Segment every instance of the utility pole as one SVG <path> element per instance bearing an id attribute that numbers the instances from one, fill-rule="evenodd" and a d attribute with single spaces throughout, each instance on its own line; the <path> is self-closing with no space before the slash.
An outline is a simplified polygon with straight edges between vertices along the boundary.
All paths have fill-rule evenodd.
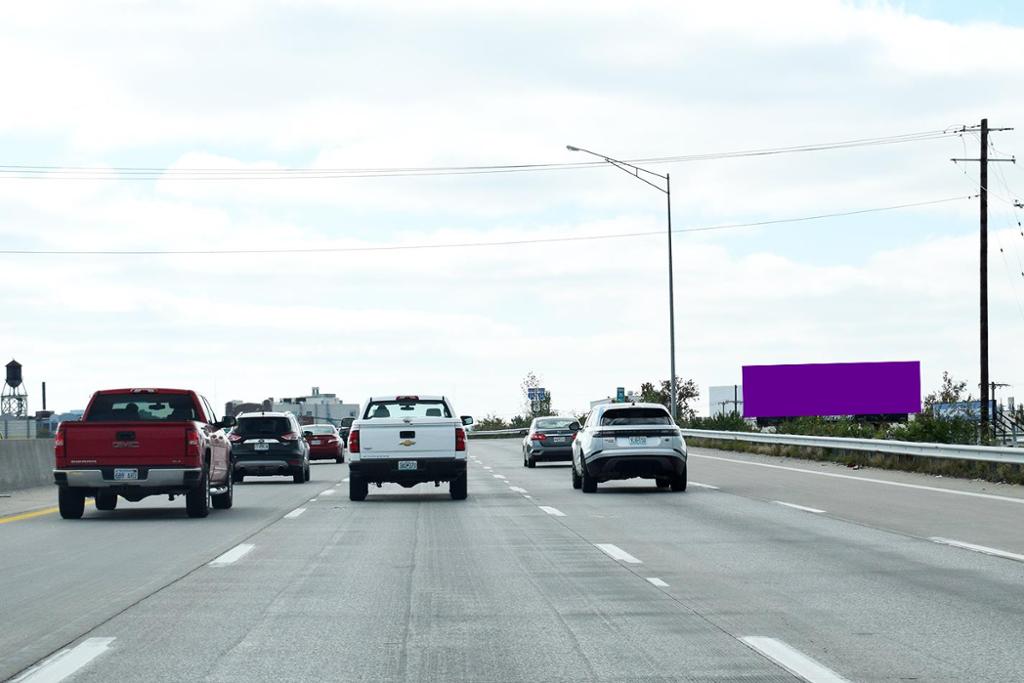
<path id="1" fill-rule="evenodd" d="M 980 132 L 980 156 L 976 159 L 953 159 L 954 162 L 966 161 L 979 162 L 980 166 L 979 198 L 980 246 L 979 262 L 980 288 L 979 296 L 980 330 L 980 388 L 981 394 L 980 417 L 980 442 L 986 443 L 990 436 L 989 397 L 990 393 L 989 370 L 988 290 L 988 162 L 1015 162 L 1015 158 L 1003 159 L 990 159 L 988 153 L 988 137 L 990 132 L 1014 130 L 1010 128 L 989 128 L 988 118 L 982 118 L 979 127 L 964 128 L 963 132 L 976 130 Z"/>

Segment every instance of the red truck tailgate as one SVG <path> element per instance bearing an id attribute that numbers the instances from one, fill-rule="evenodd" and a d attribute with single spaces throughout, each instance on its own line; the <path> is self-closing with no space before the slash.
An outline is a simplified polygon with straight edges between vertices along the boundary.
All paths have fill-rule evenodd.
<path id="1" fill-rule="evenodd" d="M 148 423 L 136 422 L 66 423 L 64 435 L 65 443 L 65 461 L 58 466 L 95 465 L 103 466 L 124 465 L 177 465 L 186 463 L 186 423 Z"/>

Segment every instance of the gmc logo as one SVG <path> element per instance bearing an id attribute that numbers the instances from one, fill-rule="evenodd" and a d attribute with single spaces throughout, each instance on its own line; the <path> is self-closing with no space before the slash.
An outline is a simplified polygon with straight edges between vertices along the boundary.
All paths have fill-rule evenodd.
<path id="1" fill-rule="evenodd" d="M 113 448 L 138 448 L 139 446 L 138 441 L 113 441 Z"/>

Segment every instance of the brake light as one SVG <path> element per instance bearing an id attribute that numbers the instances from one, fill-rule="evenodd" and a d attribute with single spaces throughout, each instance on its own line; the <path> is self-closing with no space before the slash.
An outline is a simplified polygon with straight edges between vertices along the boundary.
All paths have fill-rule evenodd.
<path id="1" fill-rule="evenodd" d="M 416 396 L 397 396 L 395 400 L 399 402 L 412 401 L 418 401 L 420 397 Z"/>
<path id="2" fill-rule="evenodd" d="M 233 443 L 236 443 L 244 440 L 244 437 L 236 433 L 232 432 L 228 437 L 229 441 Z"/>
<path id="3" fill-rule="evenodd" d="M 298 441 L 300 437 L 299 433 L 293 432 L 288 432 L 277 437 L 279 441 Z"/>
<path id="4" fill-rule="evenodd" d="M 360 449 L 359 430 L 352 430 L 349 435 L 349 445 L 348 445 L 350 453 L 360 453 Z"/>
<path id="5" fill-rule="evenodd" d="M 200 457 L 200 436 L 198 431 L 193 427 L 186 428 L 186 454 L 188 458 L 199 459 Z"/>
<path id="6" fill-rule="evenodd" d="M 60 423 L 55 437 L 54 444 L 55 458 L 59 466 L 66 456 L 65 439 L 65 428 L 63 423 Z"/>
<path id="7" fill-rule="evenodd" d="M 544 441 L 548 438 L 546 434 L 542 433 L 535 433 L 531 438 L 532 440 L 539 441 L 543 442 Z"/>
<path id="8" fill-rule="evenodd" d="M 457 452 L 466 451 L 466 434 L 464 429 L 460 427 L 457 427 L 455 433 L 455 449 Z"/>

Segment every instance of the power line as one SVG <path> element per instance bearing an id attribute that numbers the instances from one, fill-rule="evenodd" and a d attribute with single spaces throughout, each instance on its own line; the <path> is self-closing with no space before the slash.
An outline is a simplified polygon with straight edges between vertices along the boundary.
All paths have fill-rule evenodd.
<path id="1" fill-rule="evenodd" d="M 351 168 L 195 168 L 117 167 L 0 164 L 0 179 L 93 180 L 268 180 L 361 178 L 419 176 L 471 175 L 594 168 L 607 166 L 603 161 L 586 162 L 417 167 Z M 966 128 L 962 126 L 951 128 L 890 136 L 791 146 L 695 154 L 628 159 L 631 163 L 664 164 L 766 156 L 907 143 L 940 139 L 961 135 Z"/>
<path id="2" fill-rule="evenodd" d="M 657 231 L 543 238 L 481 242 L 471 242 L 432 244 L 390 245 L 359 247 L 318 247 L 204 250 L 58 250 L 6 249 L 0 250 L 0 255 L 98 255 L 121 256 L 170 255 L 241 255 L 317 253 L 375 252 L 459 248 L 471 248 L 604 240 L 642 237 L 655 235 L 664 236 L 665 231 Z M 951 197 L 855 210 L 749 222 L 700 226 L 672 230 L 675 234 L 718 231 L 810 221 L 882 212 L 975 199 L 977 195 Z"/>

